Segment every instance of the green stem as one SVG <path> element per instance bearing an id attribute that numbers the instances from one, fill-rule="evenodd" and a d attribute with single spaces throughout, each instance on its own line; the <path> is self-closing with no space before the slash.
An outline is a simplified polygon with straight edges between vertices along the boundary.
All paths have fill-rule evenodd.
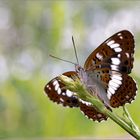
<path id="1" fill-rule="evenodd" d="M 86 101 L 91 102 L 93 105 L 94 106 L 101 112 L 106 115 L 112 120 L 125 130 L 130 134 L 137 139 L 140 139 L 140 134 L 138 133 L 134 130 L 124 121 L 119 117 L 109 110 L 105 108 L 107 107 L 102 107 L 102 108 L 98 106 L 99 102 L 97 105 L 97 101 L 95 104 L 95 99 L 94 99 L 87 97 Z"/>
<path id="2" fill-rule="evenodd" d="M 108 111 L 107 114 L 108 118 L 109 116 L 110 118 L 111 119 L 115 122 L 121 127 L 125 130 L 131 135 L 137 139 L 140 139 L 140 135 L 134 130 L 130 127 L 129 126 L 128 124 L 127 124 L 118 117 L 113 114 L 112 113 Z"/>
<path id="3" fill-rule="evenodd" d="M 129 121 L 128 124 L 130 124 L 130 128 L 131 126 L 138 134 L 139 132 L 139 136 L 140 134 L 139 129 L 137 125 L 135 124 L 128 111 L 126 107 L 124 106 L 123 105 L 123 110 L 125 115 Z"/>

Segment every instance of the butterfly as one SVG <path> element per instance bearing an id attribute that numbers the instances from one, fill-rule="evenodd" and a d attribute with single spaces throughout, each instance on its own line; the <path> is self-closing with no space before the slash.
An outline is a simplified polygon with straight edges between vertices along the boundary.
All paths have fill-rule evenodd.
<path id="1" fill-rule="evenodd" d="M 130 32 L 126 30 L 121 31 L 116 33 L 109 38 L 96 48 L 88 57 L 85 62 L 84 67 L 82 67 L 78 64 L 75 65 L 75 71 L 69 71 L 62 74 L 68 77 L 73 78 L 73 76 L 78 76 L 81 81 L 85 86 L 90 93 L 95 95 L 107 106 L 114 108 L 125 105 L 126 103 L 130 103 L 134 99 L 136 95 L 137 87 L 135 82 L 129 74 L 130 74 L 133 67 L 134 57 L 133 58 L 134 52 L 134 37 Z M 80 109 L 88 118 L 99 122 L 103 120 L 107 120 L 107 116 L 100 112 L 93 106 L 88 102 L 81 100 L 76 94 L 65 88 L 65 86 L 59 78 L 59 75 L 45 85 L 44 90 L 47 95 L 49 99 L 58 104 L 62 104 L 64 106 L 75 107 L 79 107 Z"/>

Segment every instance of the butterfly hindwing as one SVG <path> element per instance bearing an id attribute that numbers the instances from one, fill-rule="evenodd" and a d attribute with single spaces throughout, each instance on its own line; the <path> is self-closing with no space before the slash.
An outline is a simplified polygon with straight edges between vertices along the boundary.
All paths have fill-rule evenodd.
<path id="1" fill-rule="evenodd" d="M 133 101 L 134 99 L 135 98 L 137 89 L 135 81 L 134 82 L 133 78 L 126 74 L 123 74 L 122 76 L 122 80 L 120 80 L 120 86 L 119 84 L 118 88 L 114 89 L 116 88 L 110 85 L 107 91 L 107 95 L 108 94 L 110 98 L 110 105 L 113 107 L 117 107 L 122 106 L 126 103 L 131 103 L 132 99 Z M 111 94 L 111 96 L 109 95 L 111 92 L 108 92 L 110 87 L 111 89 L 112 87 L 112 91 L 113 93 L 114 90 L 115 94 Z M 116 82 L 117 84 L 117 81 Z"/>
<path id="2" fill-rule="evenodd" d="M 80 102 L 80 108 L 81 110 L 84 114 L 86 116 L 90 119 L 92 119 L 94 121 L 98 121 L 99 122 L 103 120 L 107 120 L 107 116 L 102 113 L 100 113 L 100 112 L 96 110 L 96 108 L 92 106 L 82 102 Z"/>
<path id="3" fill-rule="evenodd" d="M 59 78 L 59 76 L 53 79 L 47 84 L 46 85 L 44 89 L 46 94 L 48 95 L 49 99 L 56 103 L 61 104 L 64 106 L 75 107 L 80 107 L 80 109 L 84 114 L 85 115 L 90 119 L 92 119 L 94 121 L 98 121 L 100 122 L 101 120 L 105 120 L 108 118 L 105 115 L 99 112 L 90 104 L 86 104 L 80 99 L 76 96 L 75 97 L 75 93 L 72 92 L 65 88 L 65 86 Z M 77 73 L 73 71 L 68 72 L 62 74 L 71 78 L 73 77 L 71 76 L 77 76 Z"/>

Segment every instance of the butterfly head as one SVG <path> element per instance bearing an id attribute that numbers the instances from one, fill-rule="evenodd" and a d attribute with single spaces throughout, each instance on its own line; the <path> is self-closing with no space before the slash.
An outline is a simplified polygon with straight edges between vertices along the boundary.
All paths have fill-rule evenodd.
<path id="1" fill-rule="evenodd" d="M 78 64 L 75 65 L 75 70 L 79 77 L 82 83 L 86 84 L 87 82 L 87 74 L 83 67 L 82 67 Z"/>
<path id="2" fill-rule="evenodd" d="M 78 73 L 80 73 L 85 70 L 78 64 L 75 64 L 75 71 Z"/>

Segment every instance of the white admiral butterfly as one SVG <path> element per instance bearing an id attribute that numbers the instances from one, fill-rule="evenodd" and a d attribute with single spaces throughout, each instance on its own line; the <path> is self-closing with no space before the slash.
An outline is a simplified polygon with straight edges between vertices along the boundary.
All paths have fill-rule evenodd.
<path id="1" fill-rule="evenodd" d="M 85 85 L 92 95 L 92 93 L 93 93 L 97 95 L 105 104 L 105 105 L 110 106 L 114 108 L 121 106 L 122 106 L 126 103 L 131 103 L 131 101 L 135 99 L 134 98 L 136 94 L 137 89 L 135 81 L 127 74 L 130 74 L 133 67 L 133 63 L 134 59 L 133 57 L 134 51 L 134 40 L 133 35 L 128 31 L 126 29 L 115 34 L 109 38 L 105 41 L 97 48 L 90 54 L 85 63 L 83 68 L 77 64 L 76 65 L 76 70 L 63 73 L 63 75 L 67 76 L 72 78 L 73 74 L 79 77 L 80 79 Z M 64 106 L 75 107 L 79 107 L 82 112 L 89 118 L 95 121 L 96 120 L 100 122 L 102 120 L 106 120 L 107 116 L 103 114 L 96 110 L 96 108 L 89 103 L 87 102 L 83 102 L 74 93 L 69 90 L 64 88 L 65 86 L 59 78 L 59 76 L 50 81 L 45 87 L 44 89 L 49 98 L 53 101 Z"/>

